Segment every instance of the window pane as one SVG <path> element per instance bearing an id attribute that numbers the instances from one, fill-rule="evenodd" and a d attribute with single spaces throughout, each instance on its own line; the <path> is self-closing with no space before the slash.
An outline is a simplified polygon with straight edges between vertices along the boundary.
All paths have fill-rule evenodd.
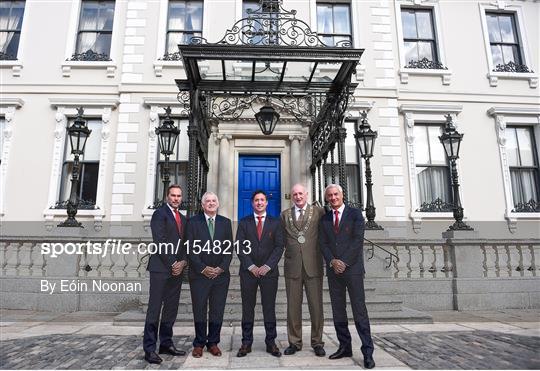
<path id="1" fill-rule="evenodd" d="M 10 17 L 10 10 L 9 5 L 11 5 L 7 2 L 0 2 L 0 29 L 9 29 L 8 25 L 10 22 L 9 23 Z"/>
<path id="2" fill-rule="evenodd" d="M 97 191 L 98 177 L 99 163 L 86 163 L 82 165 L 81 178 L 79 186 L 80 191 L 79 196 L 81 199 L 87 203 L 95 204 L 96 200 Z"/>
<path id="3" fill-rule="evenodd" d="M 425 202 L 431 202 L 431 185 L 429 175 L 429 168 L 425 167 L 416 167 L 417 179 L 417 188 L 418 198 L 420 205 Z"/>
<path id="4" fill-rule="evenodd" d="M 97 3 L 91 2 L 83 2 L 83 6 L 79 28 L 80 31 L 87 30 L 97 30 L 98 28 L 97 24 L 98 10 Z"/>
<path id="5" fill-rule="evenodd" d="M 4 134 L 5 124 L 5 119 L 1 117 L 0 118 L 0 164 L 2 160 L 2 158 L 1 157 L 3 153 Z"/>
<path id="6" fill-rule="evenodd" d="M 259 7 L 258 2 L 256 1 L 244 1 L 243 4 L 243 18 L 246 18 L 248 15 L 247 10 L 250 9 L 253 11 L 257 10 Z"/>
<path id="7" fill-rule="evenodd" d="M 534 153 L 532 145 L 531 130 L 527 128 L 516 128 L 516 130 L 519 146 L 519 150 L 521 162 L 521 166 L 528 166 L 532 167 L 536 165 L 534 159 Z"/>
<path id="8" fill-rule="evenodd" d="M 317 29 L 319 33 L 333 33 L 332 14 L 332 6 L 325 4 L 317 4 L 317 20 L 318 24 Z"/>
<path id="9" fill-rule="evenodd" d="M 345 5 L 334 5 L 334 32 L 342 34 L 350 34 L 350 25 L 349 6 Z"/>
<path id="10" fill-rule="evenodd" d="M 514 18 L 510 15 L 499 15 L 499 24 L 503 43 L 504 42 L 514 43 L 517 42 L 517 41 L 514 34 L 513 19 Z"/>
<path id="11" fill-rule="evenodd" d="M 87 161 L 99 161 L 100 156 L 101 142 L 101 131 L 102 125 L 101 121 L 93 120 L 88 120 L 88 128 L 92 131 L 86 142 L 85 151 L 82 160 Z"/>
<path id="12" fill-rule="evenodd" d="M 441 135 L 441 128 L 437 126 L 429 126 L 428 128 L 429 142 L 430 146 L 431 164 L 440 165 L 447 165 L 446 157 L 443 146 L 438 137 Z"/>
<path id="13" fill-rule="evenodd" d="M 344 125 L 346 129 L 347 135 L 345 139 L 345 155 L 347 164 L 354 164 L 358 163 L 358 150 L 356 145 L 356 141 L 354 137 L 354 121 L 345 121 Z"/>
<path id="14" fill-rule="evenodd" d="M 430 167 L 431 172 L 432 192 L 432 202 L 438 198 L 445 202 L 450 203 L 451 199 L 450 196 L 449 171 L 447 167 Z"/>
<path id="15" fill-rule="evenodd" d="M 9 21 L 9 28 L 11 29 L 20 31 L 21 29 L 24 11 L 24 3 L 22 2 L 13 2 L 13 6 L 11 11 L 11 15 Z"/>
<path id="16" fill-rule="evenodd" d="M 418 55 L 419 60 L 426 58 L 429 60 L 434 61 L 434 57 L 432 51 L 432 43 L 430 42 L 418 42 L 419 57 Z"/>
<path id="17" fill-rule="evenodd" d="M 362 199 L 361 196 L 361 192 L 362 190 L 360 182 L 359 171 L 358 165 L 347 165 L 346 168 L 347 179 L 348 195 L 349 201 L 355 203 L 360 203 Z"/>
<path id="18" fill-rule="evenodd" d="M 96 42 L 97 34 L 93 32 L 83 32 L 85 33 L 80 33 L 78 36 L 77 49 L 77 53 L 83 53 L 89 50 L 97 51 L 96 50 Z"/>
<path id="19" fill-rule="evenodd" d="M 501 38 L 497 15 L 491 14 L 490 14 L 486 16 L 487 20 L 487 24 L 489 35 L 490 42 L 501 42 L 502 40 Z"/>
<path id="20" fill-rule="evenodd" d="M 405 61 L 407 64 L 411 61 L 418 61 L 419 59 L 418 55 L 417 42 L 406 42 L 404 43 L 405 51 Z"/>
<path id="21" fill-rule="evenodd" d="M 12 32 L 6 33 L 0 32 L 0 40 L 4 40 L 5 39 L 6 41 L 2 46 L 0 50 L 1 51 L 9 55 L 14 57 L 17 56 L 18 47 L 19 43 L 20 35 L 21 34 Z"/>
<path id="22" fill-rule="evenodd" d="M 505 64 L 503 58 L 501 47 L 501 45 L 491 45 L 491 49 L 493 64 L 496 66 L 500 64 Z"/>
<path id="23" fill-rule="evenodd" d="M 97 36 L 94 52 L 95 51 L 98 53 L 109 55 L 110 52 L 111 38 L 112 35 L 109 33 L 98 33 Z"/>
<path id="24" fill-rule="evenodd" d="M 433 34 L 431 18 L 431 12 L 423 11 L 417 11 L 416 16 L 418 35 L 419 38 L 429 39 L 433 39 Z"/>
<path id="25" fill-rule="evenodd" d="M 169 30 L 182 30 L 186 28 L 184 23 L 185 19 L 185 2 L 170 2 L 169 7 L 169 15 L 168 26 Z"/>
<path id="26" fill-rule="evenodd" d="M 516 58 L 515 47 L 511 45 L 501 45 L 501 46 L 503 53 L 503 59 L 505 63 L 505 64 L 510 62 L 519 63 L 519 60 Z"/>
<path id="27" fill-rule="evenodd" d="M 415 138 L 414 143 L 414 150 L 415 160 L 416 164 L 430 164 L 429 154 L 429 150 L 427 132 L 425 126 L 420 126 L 416 125 L 414 128 L 414 134 Z"/>
<path id="28" fill-rule="evenodd" d="M 98 28 L 101 30 L 105 30 L 112 31 L 113 25 L 114 13 L 114 9 L 110 7 L 105 8 L 107 9 L 101 9 L 99 16 L 98 22 Z"/>
<path id="29" fill-rule="evenodd" d="M 403 30 L 404 38 L 411 38 L 416 39 L 418 35 L 417 36 L 416 25 L 415 14 L 414 10 L 402 9 L 401 13 L 402 21 L 402 26 Z"/>
<path id="30" fill-rule="evenodd" d="M 538 202 L 539 200 L 536 193 L 537 188 L 535 171 L 531 169 L 529 170 L 522 170 L 521 175 L 522 181 L 521 181 L 523 188 L 522 193 L 523 191 L 523 197 L 525 202 L 529 202 L 530 200 L 534 200 Z"/>
<path id="31" fill-rule="evenodd" d="M 507 128 L 506 139 L 506 146 L 508 161 L 509 166 L 520 166 L 518 152 L 516 132 L 516 128 Z"/>
<path id="32" fill-rule="evenodd" d="M 202 21 L 203 11 L 201 2 L 191 2 L 187 4 L 186 14 L 187 12 L 187 19 L 186 23 L 189 30 L 202 30 Z"/>

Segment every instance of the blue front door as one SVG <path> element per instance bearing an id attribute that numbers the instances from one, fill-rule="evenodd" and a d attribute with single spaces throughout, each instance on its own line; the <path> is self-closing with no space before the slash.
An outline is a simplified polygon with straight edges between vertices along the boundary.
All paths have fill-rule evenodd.
<path id="1" fill-rule="evenodd" d="M 268 214 L 276 217 L 279 216 L 281 209 L 280 200 L 281 202 L 280 185 L 280 156 L 252 155 L 240 155 L 239 160 L 239 176 L 238 183 L 239 195 L 238 220 L 252 213 L 251 198 L 253 191 L 260 189 L 265 191 L 268 196 L 268 206 L 267 210 Z"/>

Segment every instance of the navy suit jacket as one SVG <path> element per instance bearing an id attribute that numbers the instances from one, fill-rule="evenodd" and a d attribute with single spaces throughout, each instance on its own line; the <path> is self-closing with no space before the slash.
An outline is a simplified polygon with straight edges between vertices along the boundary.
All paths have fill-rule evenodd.
<path id="1" fill-rule="evenodd" d="M 233 244 L 232 227 L 231 220 L 220 215 L 215 215 L 214 238 L 211 239 L 204 212 L 190 218 L 187 225 L 185 237 L 189 244 L 189 252 L 188 257 L 190 265 L 189 274 L 190 279 L 197 279 L 201 278 L 208 279 L 201 273 L 207 266 L 214 267 L 219 267 L 225 271 L 221 275 L 229 275 L 229 268 L 232 258 Z M 193 245 L 195 240 L 202 248 L 208 241 L 210 244 L 210 252 L 202 251 L 198 254 L 194 254 L 194 250 Z M 218 254 L 214 254 L 213 246 L 213 241 L 220 241 L 222 252 Z M 228 254 L 222 253 L 227 247 L 230 246 Z"/>
<path id="2" fill-rule="evenodd" d="M 259 267 L 263 265 L 268 265 L 271 269 L 266 276 L 280 275 L 277 265 L 282 256 L 284 249 L 284 238 L 280 220 L 267 214 L 264 222 L 261 241 L 258 239 L 255 219 L 253 213 L 241 219 L 239 223 L 236 238 L 239 243 L 239 247 L 238 256 L 241 262 L 240 273 L 245 272 L 249 272 L 248 268 L 253 264 Z M 248 255 L 244 253 L 245 248 L 244 240 L 249 240 L 251 243 L 251 251 Z"/>
<path id="3" fill-rule="evenodd" d="M 168 205 L 166 203 L 154 211 L 151 220 L 151 228 L 153 241 L 157 246 L 157 250 L 155 254 L 151 254 L 148 264 L 147 270 L 151 272 L 155 272 L 172 273 L 172 266 L 176 261 L 187 260 L 186 253 L 183 243 L 182 237 L 178 230 L 175 217 Z M 183 231 L 185 229 L 188 220 L 180 213 Z M 162 245 L 160 250 L 160 244 L 173 244 L 169 246 Z"/>
<path id="4" fill-rule="evenodd" d="M 360 210 L 346 206 L 344 209 L 339 226 L 339 232 L 336 234 L 334 230 L 334 219 L 333 210 L 326 213 L 321 219 L 319 225 L 319 245 L 327 265 L 327 269 L 331 271 L 330 261 L 335 258 L 343 261 L 348 266 L 343 274 L 365 274 L 363 255 L 364 219 Z"/>

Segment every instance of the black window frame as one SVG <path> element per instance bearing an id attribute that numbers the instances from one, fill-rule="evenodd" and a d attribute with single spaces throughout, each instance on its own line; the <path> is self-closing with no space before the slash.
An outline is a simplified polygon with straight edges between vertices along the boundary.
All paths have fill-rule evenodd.
<path id="1" fill-rule="evenodd" d="M 400 21 L 403 25 L 403 12 L 414 12 L 415 18 L 415 24 L 418 36 L 418 23 L 416 14 L 421 12 L 430 14 L 429 15 L 431 26 L 431 30 L 433 37 L 432 39 L 418 37 L 414 38 L 406 37 L 403 31 L 403 37 L 404 49 L 406 43 L 411 42 L 419 43 L 420 42 L 429 42 L 431 45 L 433 60 L 428 61 L 431 62 L 424 67 L 421 63 L 425 57 L 421 59 L 419 54 L 417 54 L 417 59 L 407 61 L 405 55 L 405 66 L 418 68 L 422 65 L 422 68 L 431 68 L 435 67 L 439 68 L 442 66 L 440 58 L 439 48 L 439 44 L 437 36 L 437 30 L 435 26 L 434 9 L 430 8 L 400 7 Z"/>
<path id="2" fill-rule="evenodd" d="M 516 13 L 513 12 L 485 11 L 486 21 L 486 25 L 488 33 L 488 39 L 490 48 L 489 51 L 494 71 L 509 72 L 505 67 L 512 63 L 517 66 L 521 66 L 525 65 L 521 37 L 517 26 Z M 490 32 L 488 18 L 491 16 L 497 16 L 497 23 L 499 26 L 498 32 L 501 33 L 499 17 L 503 16 L 510 17 L 515 38 L 515 42 L 504 42 L 501 35 L 501 42 L 496 41 L 492 42 L 490 36 Z M 516 48 L 516 52 L 513 53 L 515 58 L 517 56 L 518 60 L 510 61 L 506 62 L 504 58 L 504 54 L 502 51 L 502 46 L 512 46 Z M 493 57 L 492 46 L 501 46 L 501 56 L 503 59 L 503 64 L 496 63 Z M 517 72 L 530 72 L 528 71 L 518 71 Z"/>
<path id="3" fill-rule="evenodd" d="M 14 54 L 5 53 L 0 51 L 0 60 L 18 60 L 18 53 L 20 45 L 20 37 L 22 28 L 22 24 L 24 20 L 24 14 L 26 6 L 26 1 L 22 0 L 11 0 L 9 1 L 1 1 L 9 4 L 9 15 L 11 15 L 13 11 L 15 5 L 22 4 L 22 14 L 20 22 L 16 26 L 16 28 L 12 28 L 0 29 L 0 33 L 12 33 L 15 35 L 11 38 L 16 37 L 17 43 Z M 1 45 L 3 50 L 7 45 Z"/>
<path id="4" fill-rule="evenodd" d="M 417 185 L 418 207 L 415 211 L 418 212 L 448 212 L 452 211 L 453 199 L 450 164 L 446 155 L 444 156 L 445 160 L 445 165 L 439 164 L 432 164 L 431 155 L 431 145 L 439 145 L 444 152 L 442 143 L 439 142 L 435 143 L 431 143 L 429 139 L 429 135 L 427 135 L 428 152 L 430 159 L 430 164 L 418 163 L 415 157 L 415 180 Z M 430 185 L 431 189 L 432 200 L 429 202 L 420 198 L 420 187 L 418 179 L 419 175 L 417 171 L 419 167 L 428 168 L 430 183 L 433 181 L 431 168 L 439 168 L 446 169 L 446 188 L 448 193 L 445 201 L 443 195 L 435 195 L 434 193 L 433 184 Z M 429 127 L 437 127 L 442 130 L 444 124 L 427 122 L 421 122 L 419 123 L 415 123 L 415 127 L 424 127 L 427 132 Z"/>
<path id="5" fill-rule="evenodd" d="M 349 34 L 335 33 L 323 33 L 318 30 L 317 29 L 317 33 L 320 38 L 324 40 L 329 37 L 332 37 L 332 44 L 327 46 L 334 47 L 336 43 L 334 37 L 347 37 L 351 45 L 353 45 L 353 30 L 352 26 L 353 22 L 352 18 L 351 5 L 349 2 L 337 2 L 317 1 L 316 6 L 317 21 L 318 23 L 319 13 L 318 9 L 320 5 L 331 6 L 332 8 L 332 22 L 334 30 L 335 28 L 334 6 L 345 6 L 348 8 L 349 20 Z"/>
<path id="6" fill-rule="evenodd" d="M 178 50 L 173 51 L 169 51 L 168 49 L 170 37 L 170 34 L 173 33 L 176 35 L 190 35 L 190 37 L 202 37 L 203 30 L 204 8 L 204 0 L 169 0 L 167 7 L 167 21 L 165 43 L 165 56 L 169 56 L 175 54 L 179 54 Z M 171 4 L 175 3 L 186 3 L 186 7 L 188 3 L 200 3 L 201 7 L 201 30 L 174 29 L 170 29 L 169 25 L 171 10 Z M 184 13 L 184 18 L 186 15 Z M 183 23 L 186 24 L 186 22 Z"/>
<path id="7" fill-rule="evenodd" d="M 512 194 L 513 212 L 540 212 L 540 168 L 539 163 L 540 161 L 538 156 L 534 127 L 522 125 L 509 125 L 506 130 L 519 129 L 526 129 L 530 133 L 533 162 L 534 162 L 533 166 L 509 166 L 510 175 L 513 172 L 519 172 L 532 171 L 536 186 L 534 190 L 536 192 L 535 197 L 530 200 L 525 200 L 523 199 L 516 202 L 516 191 L 512 184 L 511 188 Z M 521 153 L 519 145 L 519 137 L 516 135 L 517 152 L 519 161 L 521 164 Z M 523 185 L 520 181 L 520 187 L 519 194 L 523 194 Z M 520 176 L 516 179 L 522 179 Z"/>
<path id="8" fill-rule="evenodd" d="M 79 18 L 77 30 L 75 50 L 75 54 L 73 55 L 71 60 L 96 61 L 110 61 L 111 51 L 113 38 L 112 37 L 114 22 L 116 4 L 116 0 L 81 0 L 81 5 L 79 14 Z M 81 29 L 84 9 L 84 5 L 90 3 L 95 3 L 99 4 L 104 3 L 112 3 L 113 17 L 110 29 L 104 29 L 100 30 L 96 29 Z M 80 44 L 82 34 L 90 34 L 88 33 L 109 35 L 109 41 L 108 51 L 105 53 L 99 53 L 98 51 L 90 49 L 86 50 L 80 50 L 81 45 Z M 99 12 L 102 11 L 102 7 L 98 7 L 98 14 L 96 19 L 99 19 Z"/>
<path id="9" fill-rule="evenodd" d="M 99 178 L 99 172 L 100 160 L 85 160 L 83 154 L 79 161 L 79 177 L 78 192 L 79 201 L 78 208 L 81 209 L 91 210 L 96 209 L 97 193 Z M 69 135 L 66 129 L 66 134 L 62 167 L 58 200 L 55 208 L 60 209 L 65 209 L 67 206 L 67 202 L 69 199 L 69 193 L 66 193 L 67 197 L 64 201 L 62 198 L 66 191 L 65 186 L 71 193 L 71 179 L 70 175 L 74 160 L 68 160 L 71 152 Z M 87 180 L 86 176 L 89 172 L 88 168 L 96 166 L 95 173 L 95 184 L 90 185 L 94 188 L 94 193 L 90 199 L 87 197 L 83 197 L 88 189 L 85 190 Z M 101 119 L 97 117 L 84 117 L 84 120 L 91 121 L 101 122 Z M 98 134 L 92 131 L 91 135 L 96 135 Z M 68 122 L 68 128 L 71 123 L 71 119 Z"/>

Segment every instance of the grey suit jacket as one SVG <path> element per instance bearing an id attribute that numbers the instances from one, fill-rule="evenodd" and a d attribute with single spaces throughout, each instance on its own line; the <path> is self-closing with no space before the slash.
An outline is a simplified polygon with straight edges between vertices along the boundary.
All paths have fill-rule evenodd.
<path id="1" fill-rule="evenodd" d="M 285 236 L 284 271 L 285 277 L 295 279 L 302 277 L 302 265 L 304 268 L 308 277 L 318 277 L 323 276 L 323 263 L 321 251 L 318 245 L 318 228 L 320 219 L 324 213 L 324 209 L 312 205 L 308 205 L 304 217 L 304 222 L 300 225 L 296 222 L 295 207 L 285 210 L 281 214 L 281 221 Z M 308 221 L 311 208 L 313 211 L 308 229 L 304 234 L 306 242 L 301 244 L 297 241 L 298 231 L 303 231 Z"/>

